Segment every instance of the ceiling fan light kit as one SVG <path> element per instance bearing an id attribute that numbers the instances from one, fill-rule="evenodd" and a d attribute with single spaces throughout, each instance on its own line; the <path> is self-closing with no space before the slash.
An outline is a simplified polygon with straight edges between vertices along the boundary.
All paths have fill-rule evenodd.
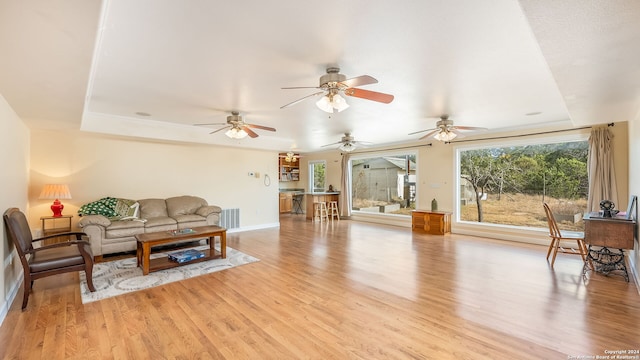
<path id="1" fill-rule="evenodd" d="M 348 108 L 349 106 L 344 98 L 337 93 L 337 92 L 333 95 L 331 91 L 330 93 L 322 97 L 316 102 L 316 106 L 320 109 L 328 113 L 334 113 L 334 109 L 340 112 Z"/>
<path id="2" fill-rule="evenodd" d="M 351 152 L 355 150 L 356 150 L 356 145 L 350 142 L 345 142 L 339 146 L 339 150 L 345 152 Z"/>
<path id="3" fill-rule="evenodd" d="M 457 134 L 451 131 L 446 130 L 442 130 L 434 136 L 435 139 L 445 142 L 450 141 L 457 137 Z"/>
<path id="4" fill-rule="evenodd" d="M 359 145 L 366 146 L 372 143 L 361 141 L 356 141 L 354 137 L 348 132 L 343 135 L 340 141 L 322 146 L 323 147 L 339 145 L 337 149 L 343 152 L 353 152 Z"/>
<path id="5" fill-rule="evenodd" d="M 423 130 L 410 133 L 409 135 L 411 135 L 428 131 L 430 132 L 420 138 L 420 140 L 432 137 L 440 141 L 444 142 L 448 142 L 456 138 L 460 134 L 460 131 L 475 130 L 488 130 L 482 127 L 458 126 L 454 125 L 453 121 L 449 119 L 448 114 L 444 114 L 440 116 L 440 120 L 436 122 L 436 127 L 431 129 Z"/>
<path id="6" fill-rule="evenodd" d="M 242 129 L 232 128 L 225 132 L 226 137 L 227 136 L 233 139 L 242 139 L 244 138 L 249 134 Z"/>
<path id="7" fill-rule="evenodd" d="M 226 129 L 230 129 L 225 132 L 226 136 L 233 139 L 242 139 L 248 136 L 255 138 L 259 136 L 252 128 L 276 132 L 275 128 L 254 124 L 245 123 L 238 111 L 232 111 L 230 116 L 227 116 L 227 123 L 195 124 L 194 125 L 198 126 L 221 125 L 227 125 L 211 132 L 210 134 L 216 133 Z"/>
<path id="8" fill-rule="evenodd" d="M 296 162 L 297 158 L 293 152 L 291 151 L 290 151 L 286 153 L 285 161 L 288 162 Z"/>

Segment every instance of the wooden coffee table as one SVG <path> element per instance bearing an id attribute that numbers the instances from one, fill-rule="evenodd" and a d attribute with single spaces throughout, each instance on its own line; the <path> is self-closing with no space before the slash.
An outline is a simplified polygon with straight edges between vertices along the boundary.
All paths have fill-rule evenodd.
<path id="1" fill-rule="evenodd" d="M 175 267 L 188 264 L 209 260 L 217 257 L 214 245 L 216 236 L 220 236 L 220 258 L 226 258 L 226 228 L 215 226 L 193 227 L 194 232 L 185 234 L 172 234 L 168 231 L 140 234 L 136 235 L 137 245 L 137 265 L 142 267 L 143 271 L 143 275 L 147 275 L 151 272 Z M 152 246 L 174 243 L 197 238 L 208 238 L 210 249 L 204 250 L 205 256 L 198 259 L 182 263 L 171 261 L 166 257 L 162 257 L 154 259 L 150 259 Z"/>

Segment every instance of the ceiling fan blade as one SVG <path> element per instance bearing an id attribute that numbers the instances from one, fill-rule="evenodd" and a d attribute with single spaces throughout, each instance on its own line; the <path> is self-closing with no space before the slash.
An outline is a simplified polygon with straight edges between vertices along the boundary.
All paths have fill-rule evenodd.
<path id="1" fill-rule="evenodd" d="M 461 126 L 453 126 L 452 129 L 461 130 L 487 130 L 489 129 L 483 127 L 479 127 Z"/>
<path id="2" fill-rule="evenodd" d="M 226 126 L 221 128 L 220 128 L 209 133 L 209 134 L 213 134 L 219 132 L 223 130 L 232 127 L 230 126 Z"/>
<path id="3" fill-rule="evenodd" d="M 283 87 L 280 89 L 318 89 L 321 87 L 313 86 L 301 86 L 297 87 Z"/>
<path id="4" fill-rule="evenodd" d="M 221 125 L 227 125 L 227 123 L 200 123 L 198 124 L 192 124 L 195 126 L 204 126 Z"/>
<path id="5" fill-rule="evenodd" d="M 320 95 L 326 93 L 323 91 L 319 91 L 321 92 L 318 92 L 311 94 L 299 99 L 287 104 L 280 107 L 282 109 L 296 104 L 303 101 L 304 100 L 311 97 Z"/>
<path id="6" fill-rule="evenodd" d="M 343 81 L 340 83 L 348 87 L 354 87 L 378 83 L 378 80 L 368 75 L 364 75 L 352 78 Z"/>
<path id="7" fill-rule="evenodd" d="M 260 125 L 252 124 L 245 124 L 245 127 L 260 129 L 264 130 L 271 131 L 275 132 L 276 130 L 276 129 L 272 127 L 268 127 Z"/>
<path id="8" fill-rule="evenodd" d="M 429 137 L 430 137 L 439 131 L 439 129 L 436 129 L 428 133 L 420 138 L 418 139 L 421 140 L 425 139 Z"/>
<path id="9" fill-rule="evenodd" d="M 432 129 L 427 129 L 414 132 L 408 134 L 408 135 L 412 135 L 428 131 L 436 130 L 438 128 L 430 128 Z"/>
<path id="10" fill-rule="evenodd" d="M 258 134 L 253 131 L 247 126 L 246 125 L 241 127 L 251 138 L 255 138 L 259 136 Z"/>
<path id="11" fill-rule="evenodd" d="M 323 147 L 333 146 L 335 145 L 342 144 L 342 141 L 340 141 L 333 143 L 320 146 Z"/>
<path id="12" fill-rule="evenodd" d="M 355 88 L 349 88 L 344 91 L 345 95 L 351 96 L 384 103 L 389 103 L 393 101 L 394 97 L 393 95 Z"/>

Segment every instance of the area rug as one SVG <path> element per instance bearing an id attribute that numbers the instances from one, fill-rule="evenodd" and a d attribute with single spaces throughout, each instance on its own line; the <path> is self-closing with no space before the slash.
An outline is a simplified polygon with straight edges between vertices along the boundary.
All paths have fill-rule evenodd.
<path id="1" fill-rule="evenodd" d="M 116 296 L 130 292 L 137 291 L 189 278 L 232 268 L 259 261 L 258 259 L 227 246 L 227 256 L 224 260 L 220 258 L 181 266 L 175 268 L 152 272 L 144 276 L 141 268 L 137 266 L 137 261 L 135 257 L 93 264 L 93 281 L 96 292 L 90 292 L 87 286 L 85 273 L 80 271 L 80 289 L 83 304 Z M 151 254 L 152 258 L 166 256 L 166 252 Z M 208 249 L 209 245 L 203 245 L 194 248 L 201 250 Z M 218 252 L 220 247 L 215 247 Z"/>

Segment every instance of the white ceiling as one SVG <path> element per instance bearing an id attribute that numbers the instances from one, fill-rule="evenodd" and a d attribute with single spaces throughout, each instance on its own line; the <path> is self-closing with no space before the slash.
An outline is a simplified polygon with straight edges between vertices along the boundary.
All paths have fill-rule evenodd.
<path id="1" fill-rule="evenodd" d="M 302 152 L 327 150 L 321 146 L 339 141 L 344 132 L 352 132 L 355 139 L 383 145 L 413 142 L 421 136 L 407 133 L 434 127 L 438 116 L 447 112 L 457 125 L 488 127 L 492 131 L 559 124 L 569 127 L 634 120 L 640 108 L 640 25 L 640 1 L 530 0 L 451 1 L 415 0 L 398 2 L 354 0 L 297 1 L 131 0 L 68 0 L 62 1 L 0 0 L 0 93 L 31 128 L 74 129 L 117 135 L 286 151 L 292 147 Z M 350 109 L 331 115 L 316 108 L 313 97 L 286 109 L 279 107 L 316 91 L 312 89 L 282 90 L 292 86 L 316 86 L 328 66 L 339 66 L 347 78 L 367 74 L 380 82 L 361 88 L 393 94 L 396 99 L 388 105 L 347 96 Z M 208 134 L 219 127 L 195 127 L 196 123 L 224 123 L 230 110 L 238 110 L 247 122 L 277 128 L 275 133 L 257 130 L 261 137 L 230 140 L 222 132 Z"/>

